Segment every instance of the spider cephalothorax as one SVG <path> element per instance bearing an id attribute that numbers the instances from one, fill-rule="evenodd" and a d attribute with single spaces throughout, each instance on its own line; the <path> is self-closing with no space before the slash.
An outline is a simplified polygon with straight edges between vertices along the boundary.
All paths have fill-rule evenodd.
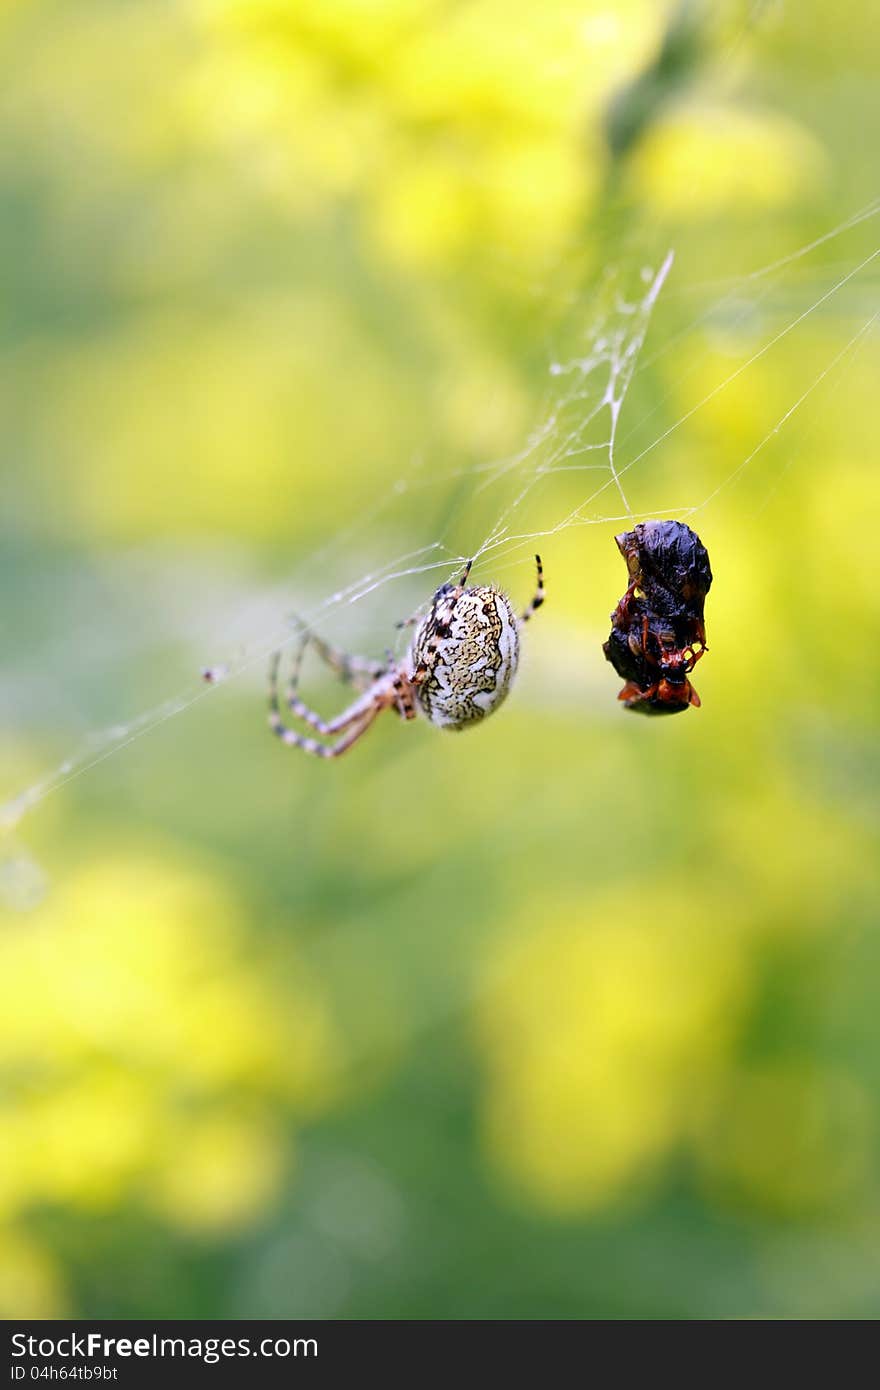
<path id="1" fill-rule="evenodd" d="M 508 693 L 518 666 L 520 628 L 544 602 L 543 575 L 540 557 L 536 556 L 537 584 L 535 595 L 525 611 L 518 619 L 506 595 L 494 585 L 467 586 L 471 561 L 457 583 L 444 584 L 435 594 L 427 615 L 419 622 L 409 650 L 400 662 L 374 663 L 333 649 L 309 632 L 302 641 L 288 685 L 287 702 L 290 712 L 325 738 L 340 736 L 334 743 L 323 743 L 286 726 L 279 711 L 277 677 L 280 653 L 272 658 L 269 688 L 269 725 L 284 742 L 320 757 L 338 757 L 364 734 L 381 711 L 393 707 L 401 718 L 411 720 L 421 711 L 437 727 L 461 731 L 497 710 Z M 340 677 L 363 693 L 335 719 L 325 721 L 301 700 L 297 693 L 299 666 L 308 642 Z"/>

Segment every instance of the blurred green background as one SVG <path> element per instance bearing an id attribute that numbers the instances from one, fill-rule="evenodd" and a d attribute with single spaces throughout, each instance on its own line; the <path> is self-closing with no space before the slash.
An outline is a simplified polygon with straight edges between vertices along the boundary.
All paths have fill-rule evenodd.
<path id="1" fill-rule="evenodd" d="M 708 4 L 391 0 L 17 0 L 0 11 L 0 411 L 2 415 L 3 797 L 12 797 L 68 755 L 101 756 L 100 731 L 177 698 L 186 707 L 49 795 L 6 836 L 0 970 L 0 1310 L 8 1317 L 561 1317 L 876 1316 L 880 1282 L 877 725 L 880 598 L 869 567 L 878 500 L 875 333 L 837 357 L 878 308 L 880 217 L 868 217 L 765 275 L 755 272 L 824 236 L 877 198 L 879 31 L 862 3 Z M 548 365 L 590 329 L 609 262 L 632 283 L 672 245 L 677 253 L 622 413 L 618 457 L 629 495 L 637 513 L 694 512 L 717 576 L 707 606 L 710 653 L 696 672 L 704 707 L 678 720 L 643 721 L 622 712 L 600 645 L 625 579 L 610 520 L 542 536 L 549 602 L 526 633 L 523 672 L 503 714 L 462 739 L 385 718 L 347 759 L 329 766 L 280 747 L 265 731 L 262 657 L 292 609 L 322 614 L 327 637 L 380 657 L 402 619 L 483 539 L 522 483 L 484 489 L 481 465 L 517 452 L 547 413 Z M 575 511 L 605 476 L 571 469 L 524 499 L 513 530 L 544 531 Z M 535 544 L 478 567 L 526 602 Z M 353 604 L 326 601 L 365 575 L 433 544 L 404 570 Z M 307 692 L 328 713 L 345 697 L 312 666 Z M 228 660 L 241 676 L 200 688 L 199 666 Z M 584 515 L 615 515 L 607 490 Z"/>

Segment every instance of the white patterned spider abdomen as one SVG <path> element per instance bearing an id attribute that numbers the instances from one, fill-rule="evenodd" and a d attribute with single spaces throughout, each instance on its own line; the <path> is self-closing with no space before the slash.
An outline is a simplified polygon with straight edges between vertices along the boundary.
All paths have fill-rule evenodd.
<path id="1" fill-rule="evenodd" d="M 493 585 L 483 585 L 461 591 L 458 586 L 446 585 L 437 592 L 430 611 L 417 630 L 410 652 L 412 680 L 418 705 L 434 726 L 460 731 L 485 718 L 500 706 L 510 689 L 519 661 L 519 623 L 507 596 Z"/>

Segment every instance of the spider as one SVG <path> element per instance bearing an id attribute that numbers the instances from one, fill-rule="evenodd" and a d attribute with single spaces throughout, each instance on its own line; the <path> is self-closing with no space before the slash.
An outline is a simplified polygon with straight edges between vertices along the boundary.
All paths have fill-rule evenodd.
<path id="1" fill-rule="evenodd" d="M 625 683 L 618 697 L 629 709 L 648 714 L 670 714 L 702 703 L 688 677 L 705 650 L 704 600 L 713 580 L 708 555 L 698 536 L 683 523 L 675 521 L 647 521 L 616 537 L 617 546 L 626 561 L 631 583 L 612 614 L 612 631 L 602 650 Z"/>
<path id="2" fill-rule="evenodd" d="M 280 652 L 272 657 L 269 675 L 269 727 L 283 742 L 320 758 L 336 758 L 348 750 L 369 729 L 382 710 L 394 709 L 403 720 L 413 720 L 420 711 L 434 726 L 461 731 L 491 715 L 507 696 L 519 663 L 519 630 L 545 602 L 541 556 L 536 556 L 536 590 L 531 602 L 518 619 L 507 596 L 493 584 L 466 587 L 473 561 L 469 561 L 457 583 L 446 583 L 435 592 L 428 614 L 419 622 L 407 654 L 398 662 L 389 652 L 384 663 L 353 656 L 329 646 L 312 633 L 306 633 L 295 658 L 285 698 L 291 713 L 323 737 L 337 740 L 327 744 L 294 730 L 283 722 L 279 706 L 278 675 Z M 327 665 L 343 680 L 362 693 L 340 715 L 326 721 L 302 701 L 297 693 L 299 670 L 304 652 L 310 642 Z"/>

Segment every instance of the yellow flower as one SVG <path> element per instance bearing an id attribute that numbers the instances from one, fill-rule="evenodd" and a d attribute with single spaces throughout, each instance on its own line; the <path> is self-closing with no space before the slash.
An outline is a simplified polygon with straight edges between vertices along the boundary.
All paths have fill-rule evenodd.
<path id="1" fill-rule="evenodd" d="M 622 903 L 609 898 L 586 909 L 578 903 L 555 904 L 543 921 L 498 948 L 486 971 L 488 987 L 479 1012 L 479 1028 L 489 1068 L 483 1127 L 490 1158 L 508 1180 L 542 1206 L 564 1212 L 601 1207 L 649 1176 L 697 1120 L 728 1053 L 738 1019 L 745 980 L 736 941 L 718 922 L 710 934 L 669 885 L 643 882 L 644 900 L 658 905 L 657 913 L 622 915 Z"/>

